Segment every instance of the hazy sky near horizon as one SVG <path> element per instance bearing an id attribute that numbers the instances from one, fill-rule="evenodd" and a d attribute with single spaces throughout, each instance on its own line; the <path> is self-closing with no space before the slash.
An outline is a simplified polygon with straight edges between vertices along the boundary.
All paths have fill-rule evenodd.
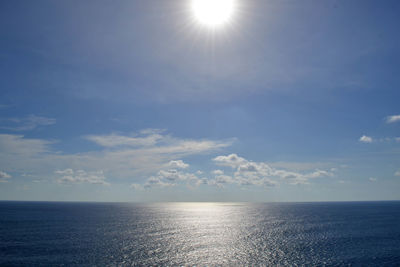
<path id="1" fill-rule="evenodd" d="M 249 1 L 237 0 L 237 8 L 229 24 L 213 30 L 194 21 L 189 0 L 107 1 L 24 1 L 0 1 L 0 199 L 9 200 L 178 201 L 299 201 L 400 199 L 400 2 L 359 0 Z"/>

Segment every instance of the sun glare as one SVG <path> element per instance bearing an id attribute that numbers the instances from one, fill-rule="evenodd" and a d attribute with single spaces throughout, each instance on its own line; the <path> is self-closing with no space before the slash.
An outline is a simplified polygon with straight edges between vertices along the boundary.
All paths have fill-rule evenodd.
<path id="1" fill-rule="evenodd" d="M 192 0 L 191 7 L 195 17 L 198 22 L 206 26 L 213 28 L 221 26 L 225 24 L 230 21 L 235 10 L 235 0 Z"/>

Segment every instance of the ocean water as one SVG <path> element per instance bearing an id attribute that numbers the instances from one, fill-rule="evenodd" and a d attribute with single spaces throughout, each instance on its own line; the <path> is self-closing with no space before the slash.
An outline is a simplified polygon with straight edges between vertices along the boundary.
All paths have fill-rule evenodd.
<path id="1" fill-rule="evenodd" d="M 16 202 L 0 202 L 0 266 L 74 266 L 152 266 L 265 266 L 400 266 L 400 202 L 298 203 L 245 204 L 239 203 L 177 203 L 155 204 L 105 203 Z"/>

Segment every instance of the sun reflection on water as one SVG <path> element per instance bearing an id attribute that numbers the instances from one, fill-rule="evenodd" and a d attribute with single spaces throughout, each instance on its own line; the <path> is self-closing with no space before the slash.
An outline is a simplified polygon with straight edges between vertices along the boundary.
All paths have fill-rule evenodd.
<path id="1" fill-rule="evenodd" d="M 241 229 L 240 225 L 244 225 L 242 204 L 228 203 L 171 203 L 165 206 L 167 212 L 174 214 L 173 220 L 169 221 L 173 226 L 176 231 L 173 236 L 168 245 L 180 249 L 175 252 L 175 257 L 183 259 L 192 259 L 194 264 L 203 263 L 207 265 L 220 264 L 228 264 L 233 258 L 238 257 L 237 253 L 238 249 L 232 249 L 240 243 L 241 233 Z M 229 208 L 230 205 L 234 208 Z M 205 258 L 208 261 L 204 262 Z"/>

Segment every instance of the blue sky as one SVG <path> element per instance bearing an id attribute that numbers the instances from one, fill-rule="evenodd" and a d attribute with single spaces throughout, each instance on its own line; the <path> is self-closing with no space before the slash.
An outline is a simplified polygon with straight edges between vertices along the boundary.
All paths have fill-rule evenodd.
<path id="1" fill-rule="evenodd" d="M 0 198 L 7 200 L 144 201 L 288 201 L 377 200 L 400 199 L 400 34 L 400 3 L 396 1 L 238 1 L 237 9 L 230 24 L 217 29 L 209 29 L 195 22 L 189 7 L 190 1 L 41 1 L 1 1 L 0 9 Z"/>

